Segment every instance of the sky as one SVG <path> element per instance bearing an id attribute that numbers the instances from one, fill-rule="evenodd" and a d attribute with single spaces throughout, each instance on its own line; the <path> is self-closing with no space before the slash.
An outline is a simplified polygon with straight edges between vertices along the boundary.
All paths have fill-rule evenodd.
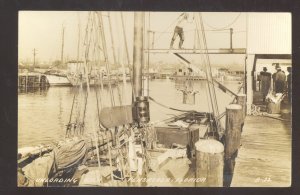
<path id="1" fill-rule="evenodd" d="M 64 60 L 76 60 L 78 51 L 78 41 L 80 36 L 80 47 L 79 51 L 81 61 L 84 57 L 85 48 L 83 39 L 86 33 L 89 12 L 81 11 L 19 11 L 19 41 L 18 45 L 19 61 L 33 61 L 33 49 L 35 48 L 37 52 L 36 59 L 40 62 L 47 62 L 57 60 L 61 58 L 62 38 L 62 30 L 64 26 Z M 249 40 L 253 48 L 260 44 L 255 41 L 257 36 L 255 32 L 260 29 L 253 28 L 249 30 L 247 27 L 247 13 L 233 13 L 229 12 L 225 13 L 219 12 L 203 12 L 202 16 L 208 48 L 212 49 L 225 48 L 229 48 L 230 44 L 230 39 L 229 28 L 233 28 L 233 48 L 246 48 L 247 44 L 247 37 L 251 37 L 254 41 Z M 155 31 L 154 42 L 154 48 L 168 48 L 170 43 L 176 22 L 176 19 L 182 12 L 145 12 L 145 33 L 149 30 Z M 109 60 L 113 61 L 112 52 L 111 34 L 114 40 L 114 44 L 118 59 L 125 61 L 125 46 L 122 32 L 121 17 L 121 12 L 110 12 L 111 19 L 112 33 L 110 31 L 108 20 L 108 12 L 101 12 L 103 16 L 104 29 L 109 56 Z M 133 37 L 133 28 L 134 16 L 133 12 L 123 12 L 126 36 L 128 45 L 130 60 L 132 63 Z M 244 64 L 245 55 L 210 55 L 211 64 L 222 64 L 227 67 L 230 64 Z M 195 26 L 192 19 L 193 13 L 189 13 L 189 21 L 191 21 L 184 29 L 185 35 L 184 48 L 194 48 Z M 150 59 L 151 62 L 178 63 L 176 59 L 165 54 L 151 54 Z M 263 13 L 259 14 L 253 14 L 255 21 L 249 22 L 255 27 L 257 21 L 264 21 L 267 15 Z M 188 55 L 187 58 L 193 62 L 197 63 L 198 59 L 197 55 Z M 282 22 L 290 22 L 290 15 L 284 14 L 287 19 Z M 252 37 L 246 34 L 247 30 L 252 33 Z M 281 33 L 290 33 L 291 28 Z M 173 45 L 177 46 L 179 37 Z M 154 40 L 150 35 L 150 43 Z M 265 23 L 260 23 L 260 28 Z M 147 36 L 144 41 L 147 42 Z M 270 16 L 274 18 L 274 14 Z"/>

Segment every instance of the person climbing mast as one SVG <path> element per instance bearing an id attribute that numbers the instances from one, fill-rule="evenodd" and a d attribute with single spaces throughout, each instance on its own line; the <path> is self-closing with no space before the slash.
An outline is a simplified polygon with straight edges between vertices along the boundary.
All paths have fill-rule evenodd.
<path id="1" fill-rule="evenodd" d="M 179 45 L 179 49 L 183 49 L 182 47 L 184 40 L 184 33 L 183 29 L 188 22 L 188 20 L 189 14 L 187 13 L 183 13 L 178 17 L 177 24 L 175 27 L 172 39 L 171 38 L 170 49 L 173 49 L 173 45 L 175 40 L 176 40 L 177 36 L 181 37 L 180 38 Z"/>

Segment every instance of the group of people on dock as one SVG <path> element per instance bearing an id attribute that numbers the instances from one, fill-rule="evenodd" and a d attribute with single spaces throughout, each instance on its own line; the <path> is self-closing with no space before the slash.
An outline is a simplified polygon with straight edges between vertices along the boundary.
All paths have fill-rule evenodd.
<path id="1" fill-rule="evenodd" d="M 286 76 L 285 72 L 282 70 L 278 63 L 276 63 L 275 66 L 276 72 L 272 74 L 268 71 L 266 67 L 263 67 L 263 71 L 261 71 L 259 77 L 258 76 L 258 81 L 260 81 L 261 87 L 261 91 L 263 95 L 263 100 L 265 103 L 266 97 L 270 91 L 270 89 L 273 89 L 273 92 L 278 93 L 287 93 L 289 101 L 290 102 L 291 102 L 292 90 L 292 85 L 291 80 L 292 74 L 291 67 L 287 67 L 287 71 L 290 73 Z"/>

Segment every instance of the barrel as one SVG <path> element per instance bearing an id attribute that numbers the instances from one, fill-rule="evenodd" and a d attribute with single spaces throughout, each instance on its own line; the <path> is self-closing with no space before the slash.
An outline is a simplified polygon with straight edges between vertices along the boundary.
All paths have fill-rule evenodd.
<path id="1" fill-rule="evenodd" d="M 195 142 L 196 152 L 196 181 L 195 185 L 198 187 L 223 187 L 223 173 L 224 159 L 223 161 L 224 155 L 224 147 L 222 143 L 216 140 L 212 139 L 208 139 L 206 140 L 199 140 L 196 144 Z M 199 181 L 201 182 L 196 182 Z"/>
<path id="2" fill-rule="evenodd" d="M 268 108 L 267 111 L 269 114 L 279 114 L 280 112 L 281 103 L 280 102 L 278 103 L 269 102 L 267 108 Z"/>

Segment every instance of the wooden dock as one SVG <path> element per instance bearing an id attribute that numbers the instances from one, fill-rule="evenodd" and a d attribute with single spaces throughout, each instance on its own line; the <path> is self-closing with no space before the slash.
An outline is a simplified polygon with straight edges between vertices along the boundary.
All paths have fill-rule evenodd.
<path id="1" fill-rule="evenodd" d="M 291 184 L 291 131 L 291 122 L 286 122 L 270 118 L 258 116 L 247 116 L 245 120 L 245 125 L 243 129 L 241 141 L 243 145 L 239 149 L 233 176 L 231 187 L 289 187 Z"/>

